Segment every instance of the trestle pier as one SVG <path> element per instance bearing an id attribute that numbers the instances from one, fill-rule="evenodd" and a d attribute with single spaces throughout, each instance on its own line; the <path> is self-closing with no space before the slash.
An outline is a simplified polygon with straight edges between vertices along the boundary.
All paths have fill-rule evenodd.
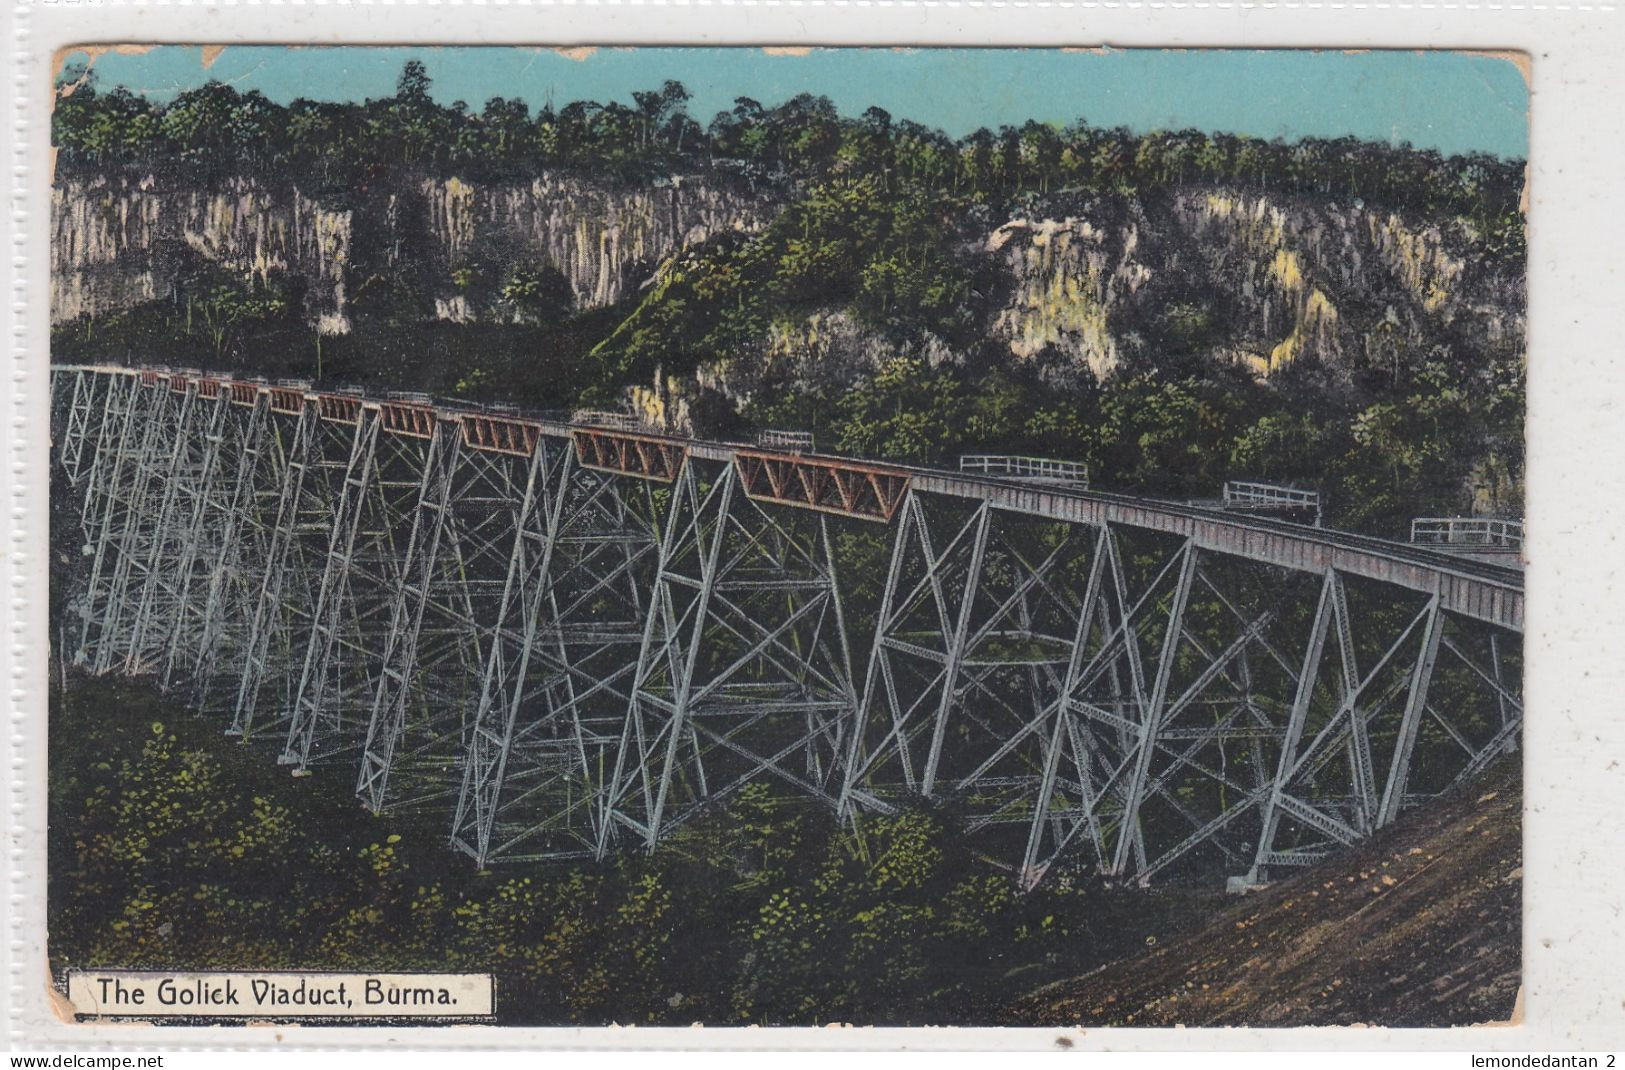
<path id="1" fill-rule="evenodd" d="M 479 864 L 604 856 L 627 845 L 650 847 L 752 782 L 766 779 L 854 824 L 919 805 L 944 808 L 981 853 L 1027 888 L 1069 866 L 1140 882 L 1171 877 L 1259 882 L 1365 838 L 1408 808 L 1456 788 L 1516 746 L 1521 732 L 1522 572 L 1454 553 L 1453 527 L 1403 544 L 1255 514 L 1090 491 L 1061 469 L 1006 471 L 980 462 L 958 472 L 819 454 L 799 440 L 779 446 L 686 440 L 592 413 L 587 423 L 533 418 L 514 411 L 172 370 L 61 366 L 52 369 L 53 462 L 59 492 L 73 496 L 85 552 L 71 603 L 76 659 L 92 671 L 145 674 L 298 772 L 344 768 L 368 809 L 442 814 L 452 844 Z"/>

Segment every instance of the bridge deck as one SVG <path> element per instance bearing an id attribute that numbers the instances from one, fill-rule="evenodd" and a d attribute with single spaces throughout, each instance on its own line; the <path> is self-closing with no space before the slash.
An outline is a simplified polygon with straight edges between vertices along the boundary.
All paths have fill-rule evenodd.
<path id="1" fill-rule="evenodd" d="M 1028 482 L 814 452 L 783 452 L 783 462 L 887 472 L 922 492 L 988 503 L 997 509 L 1046 519 L 1095 526 L 1107 524 L 1159 532 L 1190 539 L 1202 549 L 1299 571 L 1322 572 L 1329 568 L 1439 597 L 1444 610 L 1519 632 L 1523 627 L 1523 579 L 1521 566 L 1481 561 L 1427 547 L 1189 504 Z M 642 431 L 635 434 L 642 443 L 663 443 L 701 459 L 738 465 L 742 456 L 757 458 L 778 456 L 756 444 L 699 440 Z M 579 440 L 582 432 L 598 438 L 618 433 L 602 426 L 503 414 L 504 420 L 535 429 L 541 436 Z M 433 410 L 433 418 L 459 422 L 493 415 L 478 406 L 461 407 L 433 400 L 412 407 Z M 117 366 L 57 366 L 53 370 L 135 375 L 143 370 Z M 243 383 L 201 373 L 170 373 L 228 383 L 235 399 Z M 336 397 L 331 391 L 303 391 L 310 400 Z M 286 394 L 290 388 L 252 382 L 255 388 Z M 368 407 L 390 406 L 387 396 L 361 402 Z"/>

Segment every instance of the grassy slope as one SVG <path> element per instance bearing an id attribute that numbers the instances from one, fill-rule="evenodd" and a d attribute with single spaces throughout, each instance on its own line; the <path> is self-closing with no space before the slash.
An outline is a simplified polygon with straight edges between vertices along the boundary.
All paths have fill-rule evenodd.
<path id="1" fill-rule="evenodd" d="M 1417 811 L 1362 848 L 1248 896 L 1198 930 L 1153 950 L 1036 991 L 1009 1008 L 1011 1024 L 1075 1025 L 1240 1025 L 1273 1026 L 1368 1023 L 1395 1026 L 1464 1025 L 1510 1018 L 1521 978 L 1521 779 L 1516 757 L 1458 798 Z"/>

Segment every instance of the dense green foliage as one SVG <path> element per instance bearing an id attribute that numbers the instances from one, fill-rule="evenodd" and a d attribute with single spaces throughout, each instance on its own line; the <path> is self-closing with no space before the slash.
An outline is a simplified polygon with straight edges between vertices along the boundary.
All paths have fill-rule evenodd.
<path id="1" fill-rule="evenodd" d="M 478 873 L 444 846 L 443 819 L 367 816 L 332 769 L 294 781 L 263 750 L 225 740 L 216 724 L 182 713 L 142 683 L 71 676 L 51 709 L 50 935 L 52 966 L 383 969 L 493 971 L 498 977 L 498 1012 L 507 1023 L 958 1023 L 991 1021 L 1015 995 L 1151 943 L 1215 909 L 1212 898 L 1059 885 L 1019 898 L 1007 876 L 979 865 L 945 831 L 943 818 L 923 811 L 866 823 L 859 834 L 836 830 L 824 813 L 755 785 L 651 855 L 626 855 L 612 865 Z"/>
<path id="2" fill-rule="evenodd" d="M 689 373 L 717 354 L 756 350 L 776 321 L 791 321 L 824 308 L 853 307 L 866 322 L 900 332 L 922 328 L 970 342 L 972 279 L 948 249 L 956 224 L 951 199 L 915 187 L 887 193 L 873 175 L 860 179 L 813 186 L 757 236 L 727 235 L 668 260 L 639 308 L 598 349 L 606 359 L 603 383 L 642 381 L 658 366 L 668 373 Z"/>
<path id="3" fill-rule="evenodd" d="M 1276 383 L 1267 385 L 1225 368 L 1202 375 L 1171 376 L 1154 371 L 1067 386 L 1045 377 L 1042 368 L 939 365 L 904 356 L 834 401 L 829 438 L 847 451 L 900 459 L 940 462 L 969 451 L 1014 452 L 1081 459 L 1102 488 L 1176 496 L 1208 495 L 1226 479 L 1253 478 L 1320 487 L 1328 496 L 1330 520 L 1340 526 L 1402 536 L 1409 517 L 1442 510 L 1467 511 L 1464 482 L 1480 466 L 1521 464 L 1523 380 L 1519 369 L 1429 362 L 1414 372 L 1391 396 L 1364 401 Z M 1516 470 L 1496 473 L 1510 484 Z"/>
<path id="4" fill-rule="evenodd" d="M 406 168 L 483 180 L 530 176 L 544 168 L 563 167 L 625 177 L 714 169 L 755 179 L 831 180 L 873 175 L 887 191 L 904 185 L 1004 206 L 1019 195 L 1071 188 L 1121 192 L 1202 183 L 1360 198 L 1502 225 L 1516 217 L 1524 164 L 1480 154 L 1445 157 L 1434 151 L 1346 138 L 1281 141 L 1189 130 L 1136 133 L 1124 128 L 1100 129 L 1082 120 L 1064 127 L 1032 121 L 957 138 L 872 107 L 856 118 L 841 115 L 827 98 L 800 94 L 773 108 L 743 97 L 703 128 L 687 111 L 688 90 L 677 81 L 634 94 L 634 103 L 578 101 L 533 112 L 524 99 L 493 97 L 476 113 L 464 102 L 436 104 L 424 66 L 413 60 L 404 67 L 395 96 L 350 104 L 296 100 L 285 106 L 214 80 L 160 105 L 122 87 L 99 92 L 92 71 L 74 67 L 61 72 L 52 129 L 62 168 L 104 174 L 114 169 L 181 171 L 218 178 L 257 168 L 277 171 L 318 188 L 361 188 L 388 170 Z"/>

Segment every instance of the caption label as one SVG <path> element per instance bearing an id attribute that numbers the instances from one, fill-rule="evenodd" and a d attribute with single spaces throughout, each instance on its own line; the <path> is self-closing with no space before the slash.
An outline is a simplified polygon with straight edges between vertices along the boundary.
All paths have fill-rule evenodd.
<path id="1" fill-rule="evenodd" d="M 166 972 L 111 970 L 78 971 L 69 971 L 68 996 L 78 1014 L 94 1016 L 161 1017 L 479 1017 L 492 1015 L 494 1006 L 493 980 L 490 974 L 425 974 L 308 972 Z"/>

